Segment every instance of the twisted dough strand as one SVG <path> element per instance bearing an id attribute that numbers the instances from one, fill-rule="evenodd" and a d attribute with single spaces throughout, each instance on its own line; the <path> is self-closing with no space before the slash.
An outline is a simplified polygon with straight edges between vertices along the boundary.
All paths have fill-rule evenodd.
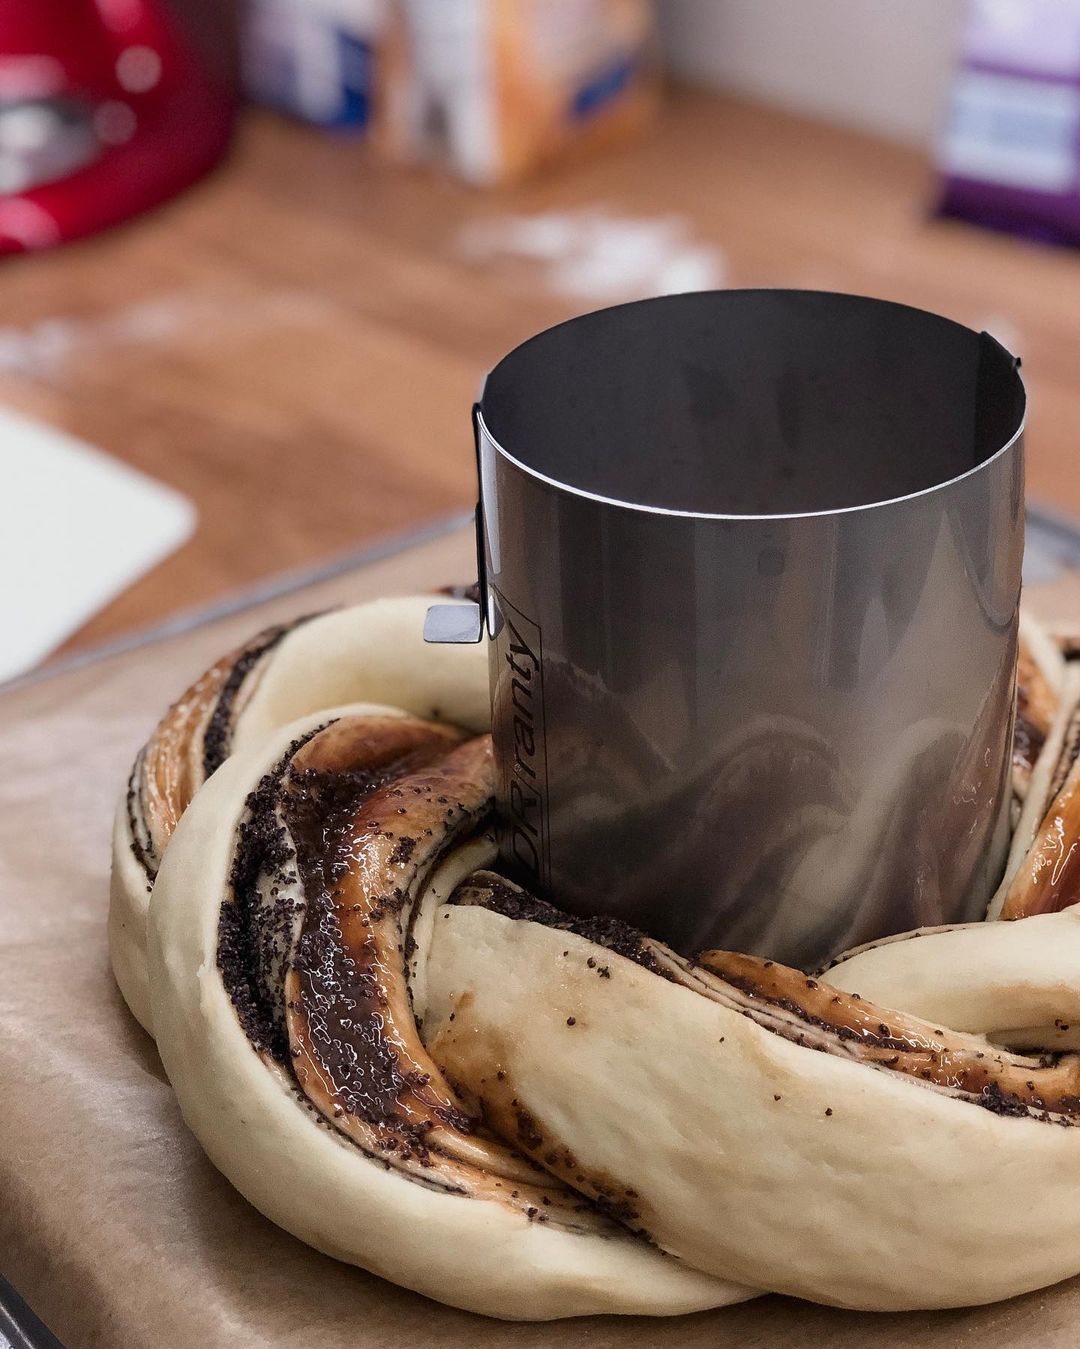
<path id="1" fill-rule="evenodd" d="M 487 728 L 489 720 L 486 662 L 480 647 L 423 644 L 422 631 L 426 608 L 436 597 L 387 598 L 269 628 L 221 659 L 180 696 L 164 716 L 137 759 L 115 814 L 109 924 L 110 951 L 114 975 L 129 1008 L 147 1031 L 152 1029 L 146 967 L 145 936 L 150 894 L 167 842 L 196 791 L 229 754 L 256 744 L 286 724 L 336 707 L 368 704 L 387 705 L 424 717 L 442 718 L 476 732 Z"/>
<path id="2" fill-rule="evenodd" d="M 546 1317 L 604 1311 L 667 1313 L 737 1301 L 756 1287 L 872 1309 L 951 1306 L 1006 1297 L 1080 1271 L 1080 1136 L 1073 1132 L 1080 1106 L 1080 921 L 1073 910 L 901 936 L 851 954 L 821 978 L 728 951 L 687 959 L 611 920 L 567 918 L 489 870 L 490 746 L 438 721 L 483 729 L 487 686 L 479 650 L 456 651 L 454 669 L 437 666 L 444 648 L 416 650 L 421 599 L 375 621 L 365 609 L 324 616 L 222 662 L 166 717 L 118 814 L 112 945 L 118 978 L 138 1010 L 142 943 L 132 935 L 151 884 L 148 995 L 163 1061 L 189 1123 L 216 1164 L 264 1212 L 311 1244 L 432 1296 L 496 1316 Z M 1001 897 L 1030 912 L 1038 844 L 1076 771 L 1072 724 L 1080 682 L 1046 641 L 1025 633 L 1015 791 L 1036 849 L 1019 845 Z M 318 709 L 378 691 L 390 706 Z M 205 782 L 215 707 L 214 745 L 234 752 Z M 1069 869 L 1052 902 L 1060 909 L 1074 898 Z"/>
<path id="3" fill-rule="evenodd" d="M 215 1164 L 264 1214 L 313 1246 L 441 1300 L 496 1316 L 535 1319 L 605 1312 L 668 1314 L 739 1301 L 750 1291 L 691 1269 L 640 1240 L 486 1129 L 471 1095 L 458 1093 L 421 1043 L 413 993 L 434 925 L 434 910 L 475 866 L 492 860 L 494 850 L 483 828 L 491 789 L 488 737 L 468 742 L 397 778 L 381 774 L 406 742 L 437 741 L 441 728 L 372 712 L 336 720 L 323 730 L 295 723 L 258 749 L 233 756 L 201 789 L 173 835 L 152 896 L 148 950 L 153 1019 L 161 1058 L 187 1121 Z M 309 834 L 302 819 L 313 794 L 324 831 Z M 285 1035 L 274 1036 L 277 1011 L 284 1012 Z"/>

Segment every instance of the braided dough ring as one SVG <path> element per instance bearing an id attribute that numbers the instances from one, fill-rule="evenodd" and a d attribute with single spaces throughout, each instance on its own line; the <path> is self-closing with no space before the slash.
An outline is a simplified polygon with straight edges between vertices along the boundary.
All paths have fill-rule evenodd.
<path id="1" fill-rule="evenodd" d="M 1080 1012 L 1080 926 L 1074 911 L 899 937 L 853 955 L 823 979 L 735 953 L 709 952 L 692 962 L 610 920 L 570 920 L 489 871 L 490 744 L 389 708 L 316 715 L 234 755 L 197 793 L 170 842 L 150 904 L 150 984 L 159 1049 L 187 1120 L 217 1165 L 262 1211 L 313 1245 L 445 1301 L 493 1315 L 534 1318 L 608 1311 L 665 1313 L 727 1303 L 765 1288 L 860 1308 L 946 1307 L 1009 1297 L 1080 1271 L 1080 1229 L 1070 1219 L 1080 1193 L 1080 1063 L 1074 1054 L 1013 1054 L 995 1041 L 1052 1047 Z"/>
<path id="2" fill-rule="evenodd" d="M 490 719 L 486 656 L 480 646 L 424 645 L 422 633 L 425 611 L 439 596 L 384 599 L 300 619 L 261 632 L 217 662 L 174 702 L 137 758 L 115 814 L 108 942 L 114 975 L 129 1008 L 146 1030 L 152 1033 L 145 947 L 149 896 L 169 838 L 198 788 L 229 754 L 257 743 L 273 730 L 315 711 L 351 704 L 390 704 L 422 716 L 442 717 L 475 731 L 487 729 Z"/>

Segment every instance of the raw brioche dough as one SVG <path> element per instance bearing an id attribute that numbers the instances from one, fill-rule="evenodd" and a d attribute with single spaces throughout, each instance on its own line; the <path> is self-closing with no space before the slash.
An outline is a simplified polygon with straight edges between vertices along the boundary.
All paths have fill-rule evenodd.
<path id="1" fill-rule="evenodd" d="M 215 1164 L 268 1217 L 319 1249 L 450 1304 L 495 1316 L 536 1319 L 609 1312 L 661 1315 L 726 1305 L 766 1289 L 862 1309 L 946 1308 L 1009 1297 L 1080 1272 L 1080 1056 L 1080 916 L 1055 892 L 1056 913 L 905 934 L 850 953 L 819 977 L 727 951 L 686 959 L 611 919 L 569 919 L 496 874 L 489 825 L 493 780 L 483 648 L 425 647 L 419 637 L 427 598 L 366 604 L 259 636 L 207 672 L 169 712 L 139 759 L 116 819 L 110 941 L 115 975 L 134 1012 L 153 1032 L 185 1118 Z M 1078 675 L 1035 637 L 1046 742 L 1022 767 L 1022 838 L 1076 785 Z M 1009 901 L 1021 914 L 1035 893 L 1016 866 Z"/>
<path id="2" fill-rule="evenodd" d="M 1080 909 L 1072 906 L 1056 914 L 1035 915 L 1016 923 L 995 923 L 928 930 L 864 947 L 840 959 L 825 975 L 832 984 L 887 1006 L 900 1005 L 917 1016 L 960 1030 L 986 1034 L 993 1042 L 1021 1047 L 1042 1046 L 1057 1050 L 1080 1048 Z M 978 934 L 976 947 L 971 932 Z"/>
<path id="3" fill-rule="evenodd" d="M 474 731 L 486 730 L 490 722 L 486 653 L 481 645 L 425 644 L 422 635 L 426 610 L 439 596 L 385 598 L 319 615 L 290 626 L 249 669 L 231 706 L 225 730 L 229 750 L 257 744 L 280 726 L 319 711 L 357 704 L 388 704 L 420 716 L 442 719 Z M 134 789 L 140 764 L 161 739 L 171 796 L 147 830 L 157 833 L 162 854 L 172 828 L 203 779 L 205 733 L 230 673 L 265 640 L 262 633 L 223 661 L 218 679 L 203 675 L 173 706 L 188 713 L 177 734 L 169 734 L 167 716 L 141 757 L 117 807 L 114 823 L 108 940 L 115 979 L 130 1009 L 146 1030 L 152 1033 L 145 951 L 146 917 L 153 880 L 134 849 L 132 818 L 142 803 Z"/>
<path id="4" fill-rule="evenodd" d="M 629 1236 L 581 1234 L 537 1223 L 499 1203 L 446 1192 L 402 1177 L 317 1120 L 283 1072 L 254 1051 L 238 1021 L 217 966 L 218 922 L 233 853 L 235 832 L 249 791 L 309 726 L 308 720 L 284 728 L 257 748 L 236 754 L 201 788 L 171 840 L 151 902 L 149 956 L 152 1013 L 159 1051 L 186 1120 L 216 1166 L 264 1214 L 314 1247 L 452 1305 L 508 1318 L 537 1319 L 605 1312 L 671 1314 L 739 1301 L 751 1293 L 694 1271 Z M 491 857 L 482 847 L 447 863 L 439 883 L 446 894 L 461 872 Z"/>
<path id="5" fill-rule="evenodd" d="M 599 953 L 611 977 L 596 977 L 597 947 L 577 937 L 471 906 L 441 910 L 429 960 L 429 1028 L 437 1058 L 501 1120 L 508 1093 L 534 1122 L 537 1136 L 569 1148 L 580 1167 L 634 1190 L 641 1223 L 663 1248 L 716 1275 L 821 1302 L 877 1310 L 963 1306 L 1012 1296 L 1080 1272 L 1080 1131 L 1049 1122 L 1001 1115 L 856 1060 L 794 1044 L 744 1016 L 607 952 Z M 966 970 L 968 1030 L 989 1029 L 1002 972 L 993 968 L 983 990 L 979 972 L 1009 935 L 1005 927 L 976 926 L 879 948 L 879 984 L 907 1009 L 905 977 L 943 943 L 942 959 Z M 1053 1006 L 1063 967 L 1080 973 L 1080 919 L 1065 913 L 1050 917 L 1025 945 L 1026 1006 Z M 1048 965 L 1045 978 L 1034 967 L 1040 950 Z"/>

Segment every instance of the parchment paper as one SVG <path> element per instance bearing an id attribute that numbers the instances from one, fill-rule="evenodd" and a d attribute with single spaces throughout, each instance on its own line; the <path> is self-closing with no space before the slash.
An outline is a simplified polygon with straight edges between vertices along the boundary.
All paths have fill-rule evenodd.
<path id="1" fill-rule="evenodd" d="M 310 1250 L 263 1219 L 212 1168 L 183 1124 L 151 1043 L 127 1013 L 108 972 L 105 933 L 110 818 L 133 755 L 167 702 L 233 641 L 282 616 L 337 603 L 473 577 L 472 535 L 464 532 L 254 611 L 0 698 L 0 1269 L 69 1349 L 158 1349 L 314 1345 L 322 1349 L 415 1349 L 420 1346 L 671 1346 L 922 1346 L 1076 1345 L 1080 1340 L 1080 1281 L 994 1307 L 924 1315 L 858 1316 L 771 1296 L 730 1310 L 667 1320 L 610 1318 L 546 1324 L 506 1324 L 447 1309 Z"/>

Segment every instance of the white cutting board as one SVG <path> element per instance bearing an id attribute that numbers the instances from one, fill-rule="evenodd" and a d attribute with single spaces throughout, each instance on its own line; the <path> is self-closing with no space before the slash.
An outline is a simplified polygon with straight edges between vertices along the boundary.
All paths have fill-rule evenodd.
<path id="1" fill-rule="evenodd" d="M 195 507 L 185 496 L 49 425 L 0 407 L 0 682 L 27 671 L 121 591 L 189 538 L 197 522 Z"/>

